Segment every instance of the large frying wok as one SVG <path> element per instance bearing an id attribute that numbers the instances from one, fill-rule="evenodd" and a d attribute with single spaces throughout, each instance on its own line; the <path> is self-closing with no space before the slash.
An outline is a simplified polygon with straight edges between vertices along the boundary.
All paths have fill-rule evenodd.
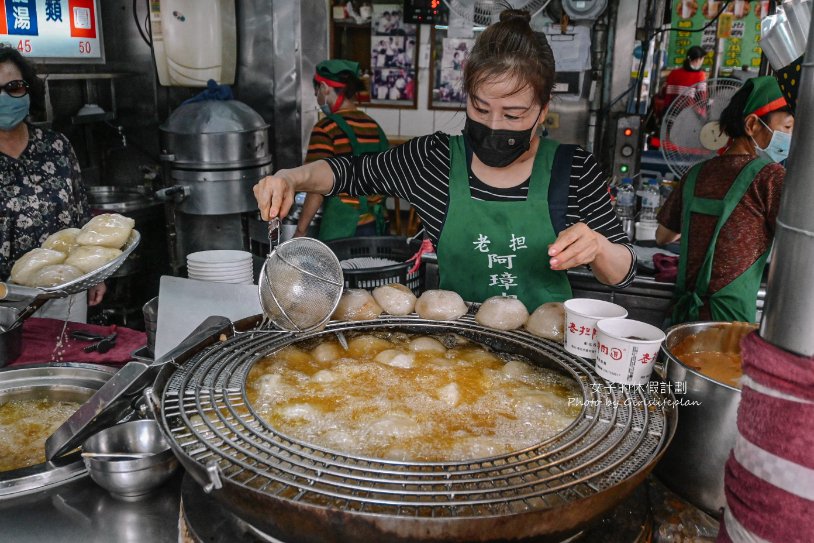
<path id="1" fill-rule="evenodd" d="M 674 434 L 676 423 L 674 408 L 660 403 L 671 398 L 638 389 L 609 388 L 585 360 L 566 353 L 560 345 L 520 332 L 501 332 L 481 327 L 469 316 L 454 322 L 427 321 L 414 317 L 387 317 L 355 323 L 331 323 L 324 331 L 296 335 L 257 328 L 260 317 L 241 320 L 215 345 L 206 347 L 182 364 L 163 366 L 146 397 L 180 461 L 196 481 L 225 507 L 263 532 L 288 542 L 391 541 L 471 541 L 562 540 L 607 512 L 639 485 L 662 455 Z M 245 396 L 245 377 L 255 361 L 291 343 L 323 335 L 377 330 L 436 335 L 457 334 L 501 352 L 524 356 L 536 364 L 557 370 L 575 379 L 588 403 L 577 419 L 560 434 L 532 448 L 493 458 L 437 463 L 409 463 L 350 456 L 297 441 L 275 431 L 254 413 Z"/>

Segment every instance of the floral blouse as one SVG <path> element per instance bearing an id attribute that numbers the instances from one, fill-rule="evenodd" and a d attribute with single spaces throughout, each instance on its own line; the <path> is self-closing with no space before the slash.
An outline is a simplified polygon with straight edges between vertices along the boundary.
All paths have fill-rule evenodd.
<path id="1" fill-rule="evenodd" d="M 65 136 L 52 130 L 37 128 L 28 125 L 29 135 L 28 145 L 17 160 L 0 152 L 0 280 L 6 280 L 15 261 L 26 252 L 41 245 L 48 235 L 65 228 L 82 226 L 90 217 L 87 195 L 81 179 L 79 164 L 69 141 Z"/>

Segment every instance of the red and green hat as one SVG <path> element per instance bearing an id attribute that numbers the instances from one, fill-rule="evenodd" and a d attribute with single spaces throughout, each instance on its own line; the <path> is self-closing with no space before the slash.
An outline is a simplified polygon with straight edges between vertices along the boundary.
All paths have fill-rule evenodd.
<path id="1" fill-rule="evenodd" d="M 354 76 L 358 77 L 360 68 L 358 62 L 340 59 L 331 59 L 320 62 L 316 67 L 314 79 L 314 83 L 324 83 L 330 87 L 337 89 L 342 89 L 346 87 L 345 83 L 341 81 L 340 74 L 349 72 Z M 337 91 L 339 96 L 331 108 L 331 113 L 336 113 L 340 108 L 344 101 L 345 97 L 344 93 Z"/>
<path id="2" fill-rule="evenodd" d="M 358 62 L 340 59 L 331 59 L 320 62 L 316 67 L 316 73 L 313 79 L 319 83 L 324 83 L 333 88 L 341 88 L 346 85 L 341 81 L 340 74 L 348 72 L 357 77 L 359 73 L 360 67 Z"/>
<path id="3" fill-rule="evenodd" d="M 749 78 L 743 87 L 749 88 L 749 94 L 744 109 L 743 116 L 754 114 L 761 117 L 771 112 L 789 106 L 776 79 L 772 76 Z"/>

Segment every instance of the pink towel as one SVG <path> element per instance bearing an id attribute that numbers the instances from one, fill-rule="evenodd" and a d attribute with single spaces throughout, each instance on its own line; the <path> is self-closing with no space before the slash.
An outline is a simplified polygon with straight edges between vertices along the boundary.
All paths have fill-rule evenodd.
<path id="1" fill-rule="evenodd" d="M 131 352 L 146 345 L 146 333 L 127 328 L 68 322 L 63 337 L 63 345 L 58 349 L 54 349 L 65 324 L 63 320 L 43 318 L 30 318 L 24 321 L 21 354 L 10 366 L 20 366 L 30 364 L 56 362 L 80 362 L 120 366 L 132 360 Z M 87 353 L 82 350 L 95 342 L 75 340 L 69 336 L 72 330 L 78 330 L 104 336 L 117 332 L 115 345 L 105 353 L 93 352 Z"/>
<path id="2" fill-rule="evenodd" d="M 807 543 L 814 541 L 814 489 L 808 480 L 814 470 L 814 402 L 814 359 L 794 355 L 766 342 L 755 331 L 742 340 L 744 379 L 737 421 L 739 434 L 725 467 L 725 490 L 728 509 L 718 537 L 718 543 L 727 543 L 740 540 L 747 536 L 756 536 L 770 542 Z"/>

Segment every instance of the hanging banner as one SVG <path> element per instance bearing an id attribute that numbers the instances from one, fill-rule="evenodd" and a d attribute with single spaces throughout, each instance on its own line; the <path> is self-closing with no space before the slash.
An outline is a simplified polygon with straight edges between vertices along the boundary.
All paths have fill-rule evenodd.
<path id="1" fill-rule="evenodd" d="M 672 0 L 672 18 L 674 31 L 670 32 L 667 67 L 672 68 L 682 65 L 691 46 L 699 45 L 711 51 L 716 45 L 716 31 L 724 40 L 723 57 L 720 64 L 723 69 L 739 69 L 744 65 L 757 69 L 760 64 L 760 22 L 768 13 L 770 0 L 735 0 L 729 3 L 719 20 L 721 29 L 716 29 L 716 22 L 702 32 L 689 32 L 685 30 L 702 28 L 714 18 L 726 3 L 721 0 Z M 713 58 L 709 55 L 705 60 L 705 67 L 709 68 Z"/>
<path id="2" fill-rule="evenodd" d="M 67 61 L 90 60 L 101 61 L 103 56 L 97 0 L 0 0 L 0 43 L 16 49 L 25 56 L 44 59 L 58 59 Z"/>

